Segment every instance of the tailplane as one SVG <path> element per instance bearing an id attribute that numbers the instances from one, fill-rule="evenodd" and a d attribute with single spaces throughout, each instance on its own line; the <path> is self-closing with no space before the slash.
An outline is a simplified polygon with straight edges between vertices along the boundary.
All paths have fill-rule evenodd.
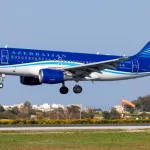
<path id="1" fill-rule="evenodd" d="M 150 40 L 141 50 L 140 52 L 135 55 L 135 57 L 143 57 L 150 58 Z"/>

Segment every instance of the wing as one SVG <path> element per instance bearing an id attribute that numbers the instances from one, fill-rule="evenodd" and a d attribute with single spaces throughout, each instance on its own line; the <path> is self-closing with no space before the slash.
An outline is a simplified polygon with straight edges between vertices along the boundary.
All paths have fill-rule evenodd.
<path id="1" fill-rule="evenodd" d="M 122 57 L 120 58 L 110 60 L 102 61 L 94 63 L 85 64 L 77 66 L 64 68 L 65 71 L 68 71 L 72 73 L 74 77 L 78 77 L 83 78 L 86 76 L 89 76 L 90 73 L 95 72 L 99 72 L 100 74 L 101 70 L 106 69 L 112 69 L 116 70 L 116 66 L 117 66 L 119 62 L 124 61 L 130 59 L 127 57 Z"/>

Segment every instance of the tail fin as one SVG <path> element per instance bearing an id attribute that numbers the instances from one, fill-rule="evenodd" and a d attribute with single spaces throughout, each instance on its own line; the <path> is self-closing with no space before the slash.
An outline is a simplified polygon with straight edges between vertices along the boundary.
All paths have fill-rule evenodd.
<path id="1" fill-rule="evenodd" d="M 150 58 L 150 40 L 141 50 L 140 52 L 135 55 L 135 57 L 145 57 Z"/>

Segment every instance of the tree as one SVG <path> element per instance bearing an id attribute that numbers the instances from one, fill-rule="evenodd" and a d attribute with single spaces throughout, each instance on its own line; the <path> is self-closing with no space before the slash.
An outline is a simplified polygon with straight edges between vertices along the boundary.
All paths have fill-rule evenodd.
<path id="1" fill-rule="evenodd" d="M 19 110 L 17 106 L 16 106 L 12 108 L 11 112 L 16 115 L 20 114 L 19 113 Z"/>
<path id="2" fill-rule="evenodd" d="M 29 101 L 25 101 L 24 105 L 20 108 L 20 111 L 19 116 L 22 118 L 30 118 L 30 117 L 32 113 L 32 106 L 30 102 Z M 35 114 L 35 113 L 34 112 L 34 114 Z"/>
<path id="3" fill-rule="evenodd" d="M 150 118 L 150 114 L 148 114 L 145 112 L 143 112 L 143 113 L 139 115 L 142 119 L 149 118 Z"/>
<path id="4" fill-rule="evenodd" d="M 37 111 L 36 111 L 35 115 L 36 115 L 38 119 L 44 119 L 45 115 L 44 117 L 44 112 L 43 112 L 39 110 Z"/>
<path id="5" fill-rule="evenodd" d="M 137 109 L 138 109 L 142 112 L 145 111 L 146 112 L 150 112 L 150 95 L 146 95 L 148 96 L 140 97 L 136 100 L 135 100 L 131 103 L 134 103 Z"/>
<path id="6" fill-rule="evenodd" d="M 51 111 L 46 112 L 46 117 L 53 120 L 58 119 L 58 120 L 61 119 L 65 119 L 66 117 L 66 115 L 64 109 L 60 107 L 57 108 Z"/>
<path id="7" fill-rule="evenodd" d="M 25 107 L 27 107 L 29 109 L 33 108 L 32 107 L 31 103 L 29 101 L 25 101 L 24 106 Z"/>
<path id="8" fill-rule="evenodd" d="M 5 111 L 0 113 L 0 119 L 15 119 L 16 118 L 16 114 L 15 116 L 11 111 L 7 110 Z"/>
<path id="9" fill-rule="evenodd" d="M 79 119 L 80 115 L 81 108 L 80 107 L 75 105 L 72 105 L 66 108 L 68 116 L 68 119 Z"/>
<path id="10" fill-rule="evenodd" d="M 110 117 L 112 120 L 115 119 L 120 119 L 121 115 L 115 108 L 112 108 L 110 112 Z"/>
<path id="11" fill-rule="evenodd" d="M 103 110 L 102 115 L 104 118 L 105 119 L 110 119 L 110 113 L 108 111 L 104 111 Z"/>
<path id="12" fill-rule="evenodd" d="M 1 104 L 0 106 L 0 112 L 4 112 L 5 111 L 3 106 Z"/>
<path id="13" fill-rule="evenodd" d="M 92 108 L 87 108 L 87 110 L 86 111 L 90 119 L 93 119 L 95 115 L 95 113 Z"/>

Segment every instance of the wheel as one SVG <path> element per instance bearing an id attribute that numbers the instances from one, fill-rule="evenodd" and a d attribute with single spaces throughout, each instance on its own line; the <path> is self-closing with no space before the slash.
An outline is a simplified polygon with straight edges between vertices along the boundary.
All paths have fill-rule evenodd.
<path id="1" fill-rule="evenodd" d="M 4 86 L 1 82 L 0 87 L 1 88 L 5 87 Z"/>
<path id="2" fill-rule="evenodd" d="M 77 94 L 78 94 L 82 92 L 82 87 L 78 85 L 76 85 L 75 87 L 74 85 L 73 92 Z"/>
<path id="3" fill-rule="evenodd" d="M 63 86 L 60 88 L 60 93 L 63 94 L 67 94 L 69 90 L 68 89 L 67 87 Z"/>

